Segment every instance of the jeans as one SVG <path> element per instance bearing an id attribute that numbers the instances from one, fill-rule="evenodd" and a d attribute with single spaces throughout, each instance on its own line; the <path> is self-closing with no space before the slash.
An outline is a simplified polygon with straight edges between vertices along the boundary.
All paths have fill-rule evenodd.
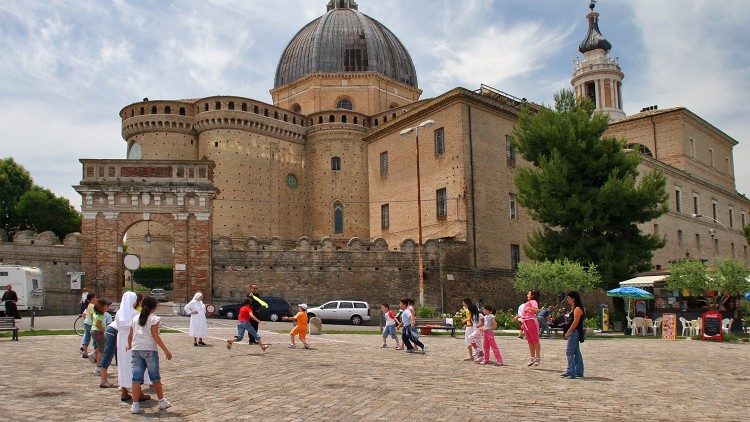
<path id="1" fill-rule="evenodd" d="M 104 351 L 102 355 L 100 363 L 100 367 L 107 369 L 110 365 L 111 361 L 115 355 L 117 346 L 117 337 L 118 331 L 116 328 L 108 326 L 105 331 L 104 335 L 105 341 Z"/>
<path id="2" fill-rule="evenodd" d="M 580 331 L 576 329 L 569 337 L 567 341 L 566 353 L 567 359 L 567 368 L 564 374 L 580 377 L 584 377 L 584 365 L 582 355 L 580 349 Z"/>
<path id="3" fill-rule="evenodd" d="M 382 334 L 383 338 L 386 339 L 389 335 L 395 340 L 397 339 L 396 330 L 396 329 L 395 325 L 388 325 L 384 327 Z"/>
<path id="4" fill-rule="evenodd" d="M 546 332 L 549 336 L 551 334 L 551 330 L 547 321 L 546 318 L 540 318 L 542 317 L 536 319 L 539 323 L 540 329 L 539 333 L 540 335 Z"/>
<path id="5" fill-rule="evenodd" d="M 85 323 L 83 324 L 84 328 L 84 334 L 81 343 L 82 346 L 87 347 L 89 344 L 91 340 L 91 329 L 92 325 L 90 324 Z"/>
<path id="6" fill-rule="evenodd" d="M 241 341 L 244 337 L 246 331 L 248 332 L 248 336 L 256 342 L 260 342 L 261 337 L 259 336 L 257 332 L 252 325 L 248 322 L 239 322 L 237 328 L 238 333 L 236 337 L 235 337 L 237 341 Z"/>
<path id="7" fill-rule="evenodd" d="M 132 381 L 133 384 L 143 384 L 145 371 L 148 370 L 148 374 L 152 382 L 155 383 L 160 381 L 159 365 L 159 359 L 158 352 L 154 350 L 132 350 L 132 357 L 131 361 L 133 370 Z"/>
<path id="8" fill-rule="evenodd" d="M 407 350 L 413 350 L 414 348 L 412 341 L 416 345 L 423 349 L 424 349 L 424 344 L 419 341 L 418 338 L 412 335 L 412 328 L 410 327 L 404 326 L 402 330 L 402 341 L 404 345 L 406 345 Z"/>

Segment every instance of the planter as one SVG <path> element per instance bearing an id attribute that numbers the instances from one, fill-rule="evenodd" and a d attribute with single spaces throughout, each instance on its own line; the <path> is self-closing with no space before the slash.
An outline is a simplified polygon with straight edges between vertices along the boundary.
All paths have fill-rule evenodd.
<path id="1" fill-rule="evenodd" d="M 594 331 L 594 329 L 590 327 L 586 327 L 585 330 L 586 335 L 592 335 Z"/>

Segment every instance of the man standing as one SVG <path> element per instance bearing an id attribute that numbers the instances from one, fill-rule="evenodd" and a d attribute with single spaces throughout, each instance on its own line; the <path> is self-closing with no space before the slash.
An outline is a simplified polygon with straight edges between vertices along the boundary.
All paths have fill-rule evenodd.
<path id="1" fill-rule="evenodd" d="M 268 304 L 260 298 L 258 291 L 258 284 L 253 282 L 250 286 L 250 291 L 247 295 L 247 298 L 252 300 L 251 308 L 254 315 L 258 316 L 261 307 L 268 308 Z M 259 323 L 251 318 L 250 322 L 257 334 Z M 256 342 L 253 336 L 249 336 L 249 343 L 253 344 Z"/>
<path id="2" fill-rule="evenodd" d="M 12 287 L 9 283 L 6 287 L 6 291 L 4 292 L 1 300 L 5 304 L 5 308 L 6 316 L 14 317 L 16 319 L 22 319 L 18 311 L 17 306 L 18 297 L 16 292 L 12 290 Z"/>

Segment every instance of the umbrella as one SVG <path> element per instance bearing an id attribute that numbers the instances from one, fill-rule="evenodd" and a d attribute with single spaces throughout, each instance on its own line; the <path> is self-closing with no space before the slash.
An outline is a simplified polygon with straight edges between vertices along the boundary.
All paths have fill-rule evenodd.
<path id="1" fill-rule="evenodd" d="M 628 286 L 624 286 L 626 287 L 621 287 L 610 290 L 607 292 L 607 296 L 614 297 L 620 297 L 629 299 L 628 304 L 628 317 L 631 315 L 629 314 L 630 308 L 630 303 L 632 299 L 653 299 L 654 295 L 647 291 L 636 287 Z"/>
<path id="2" fill-rule="evenodd" d="M 750 301 L 750 292 L 746 292 L 748 293 L 745 293 L 745 299 Z"/>

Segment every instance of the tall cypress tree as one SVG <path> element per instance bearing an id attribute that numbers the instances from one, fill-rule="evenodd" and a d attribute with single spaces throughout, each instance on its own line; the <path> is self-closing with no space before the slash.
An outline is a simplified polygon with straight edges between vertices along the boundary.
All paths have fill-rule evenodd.
<path id="1" fill-rule="evenodd" d="M 625 141 L 602 136 L 608 126 L 608 116 L 595 111 L 589 99 L 578 99 L 571 90 L 562 90 L 555 94 L 555 109 L 543 107 L 535 113 L 523 112 L 514 133 L 514 144 L 518 151 L 532 166 L 519 168 L 515 177 L 519 203 L 527 209 L 533 219 L 543 224 L 542 229 L 534 232 L 523 249 L 531 259 L 540 261 L 566 258 L 584 264 L 592 263 L 596 265 L 606 286 L 610 286 L 634 273 L 650 269 L 653 251 L 664 246 L 665 240 L 657 235 L 641 233 L 637 224 L 647 222 L 663 214 L 667 209 L 666 177 L 656 169 L 639 176 L 638 169 L 640 158 L 638 153 L 625 151 Z"/>

